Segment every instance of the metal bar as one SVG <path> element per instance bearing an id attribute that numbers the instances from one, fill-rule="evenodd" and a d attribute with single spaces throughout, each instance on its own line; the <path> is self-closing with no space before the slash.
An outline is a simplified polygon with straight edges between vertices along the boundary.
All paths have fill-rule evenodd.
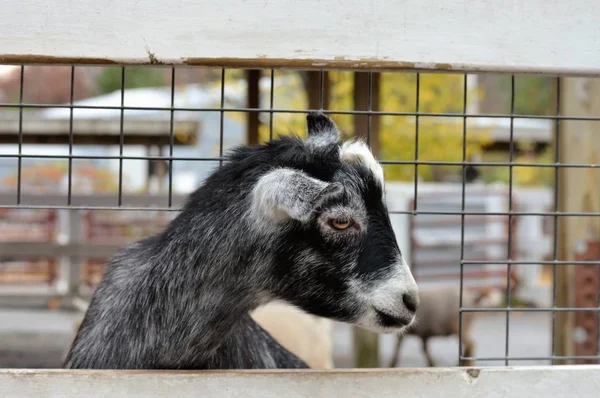
<path id="1" fill-rule="evenodd" d="M 460 269 L 459 292 L 459 334 L 458 332 L 459 348 L 458 356 L 459 358 L 459 367 L 463 364 L 461 357 L 462 357 L 463 344 L 463 319 L 461 310 L 463 305 L 464 281 L 464 267 L 462 261 L 464 261 L 465 251 L 465 224 L 466 192 L 466 183 L 465 178 L 466 165 L 462 165 L 461 193 L 461 221 L 460 252 Z M 462 159 L 463 163 L 466 162 L 466 147 L 467 127 L 466 118 L 463 119 L 462 144 Z M 466 112 L 468 97 L 467 99 L 468 82 L 466 73 L 463 77 L 463 112 Z"/>
<path id="2" fill-rule="evenodd" d="M 414 189 L 413 210 L 416 211 L 418 206 L 418 176 L 419 154 L 419 117 L 417 114 L 415 117 L 415 147 L 414 170 Z M 418 114 L 420 107 L 420 75 L 418 72 L 416 75 L 416 87 L 415 110 Z"/>
<path id="3" fill-rule="evenodd" d="M 524 308 L 512 307 L 508 308 L 504 307 L 500 308 L 494 308 L 487 307 L 483 308 L 465 308 L 461 309 L 461 312 L 492 312 L 496 313 L 501 312 L 509 313 L 516 312 L 596 312 L 600 311 L 600 307 L 562 307 L 540 308 Z"/>
<path id="4" fill-rule="evenodd" d="M 546 163 L 536 163 L 502 162 L 475 162 L 467 161 L 463 162 L 457 161 L 426 161 L 420 160 L 415 162 L 413 161 L 405 161 L 398 160 L 394 161 L 379 161 L 383 164 L 406 165 L 411 165 L 415 164 L 420 165 L 433 165 L 456 166 L 464 166 L 468 165 L 479 166 L 510 166 L 517 167 L 519 166 L 535 168 L 554 168 L 558 167 L 571 168 L 588 168 L 593 169 L 600 168 L 600 164 L 580 164 L 572 163 L 574 164 Z"/>
<path id="5" fill-rule="evenodd" d="M 456 265 L 456 263 L 453 258 L 452 260 L 451 258 L 445 261 L 441 259 L 437 258 L 438 259 L 429 259 L 425 260 L 421 259 L 415 261 L 414 263 L 428 267 L 434 266 L 442 264 L 452 265 Z M 484 265 L 486 264 L 481 264 L 474 261 L 473 264 L 466 264 L 469 265 Z M 496 272 L 501 272 L 503 276 L 504 275 L 504 271 L 493 271 Z M 471 270 L 470 273 L 477 272 L 472 270 Z M 506 265 L 506 263 L 502 263 L 502 265 Z M 449 272 L 454 273 L 453 271 L 449 271 Z M 493 272 L 491 271 L 484 271 L 487 272 Z"/>
<path id="6" fill-rule="evenodd" d="M 600 355 L 594 356 L 561 356 L 551 355 L 549 356 L 543 356 L 521 357 L 501 357 L 463 357 L 460 359 L 467 360 L 490 361 L 505 361 L 510 360 L 519 361 L 546 360 L 556 360 L 560 359 L 565 360 L 573 360 L 578 359 L 582 360 L 588 359 L 592 360 L 596 359 L 600 359 Z"/>
<path id="7" fill-rule="evenodd" d="M 564 165 L 560 165 L 560 122 L 557 118 L 555 128 L 555 164 L 556 164 L 554 176 L 554 211 L 558 213 L 559 205 L 559 167 L 564 167 Z M 556 308 L 557 300 L 557 270 L 558 248 L 558 216 L 553 216 L 553 259 L 554 261 L 552 273 L 552 304 L 554 308 Z M 552 315 L 551 336 L 551 351 L 552 355 L 556 355 L 556 316 L 554 312 Z M 560 89 L 560 78 L 556 77 L 556 115 L 560 115 L 560 98 L 561 94 Z"/>
<path id="8" fill-rule="evenodd" d="M 372 98 L 373 82 L 373 78 L 372 73 L 373 72 L 369 71 L 367 77 L 368 75 L 367 88 L 367 109 L 369 113 L 367 118 L 367 145 L 371 148 L 371 128 L 372 116 L 370 112 L 372 109 Z"/>
<path id="9" fill-rule="evenodd" d="M 485 244 L 488 245 L 492 245 L 497 244 L 495 245 L 503 244 L 509 240 L 502 238 L 484 238 L 482 239 L 474 239 L 468 242 L 460 242 L 461 246 L 477 246 Z M 421 244 L 417 244 L 416 247 L 431 248 L 445 248 L 459 245 L 459 242 L 454 241 L 446 241 L 448 242 L 434 243 L 436 242 Z"/>
<path id="10" fill-rule="evenodd" d="M 417 261 L 414 263 L 425 268 L 420 276 L 418 277 L 423 278 L 427 278 L 431 279 L 436 278 L 443 278 L 454 277 L 460 274 L 460 272 L 451 270 L 447 271 L 439 271 L 432 269 L 431 264 L 423 264 L 425 262 Z M 468 271 L 465 271 L 466 278 L 480 278 L 494 276 L 504 276 L 504 272 L 496 270 L 495 271 L 481 270 L 472 270 Z M 431 262 L 435 265 L 445 265 L 449 266 L 454 264 L 439 262 Z"/>
<path id="11" fill-rule="evenodd" d="M 26 206 L 41 207 L 45 205 L 49 207 L 57 206 L 61 208 L 69 209 L 69 206 L 64 206 L 64 194 L 58 193 L 51 193 L 29 194 L 22 195 L 22 198 L 28 205 L 15 205 L 15 193 L 0 193 L 0 208 L 6 205 L 15 206 L 18 208 L 26 208 Z M 114 195 L 102 193 L 97 193 L 92 195 L 84 194 L 73 194 L 71 204 L 78 206 L 82 205 L 97 206 L 110 206 L 117 203 Z M 168 196 L 164 194 L 155 195 L 135 194 L 124 194 L 122 198 L 126 199 L 128 204 L 135 206 L 156 205 L 162 203 L 166 203 Z M 177 205 L 181 205 L 185 202 L 187 197 L 184 195 L 173 195 L 173 202 Z"/>
<path id="12" fill-rule="evenodd" d="M 383 160 L 378 162 L 382 164 L 401 165 L 431 165 L 454 166 L 465 166 L 469 165 L 478 166 L 504 166 L 540 168 L 554 168 L 558 167 L 565 168 L 588 168 L 593 169 L 600 168 L 600 164 L 557 164 L 553 163 L 543 164 L 534 164 L 514 162 L 513 163 L 505 162 L 471 162 L 467 161 L 463 162 L 441 161 L 424 161 L 420 160 L 416 161 L 387 161 Z M 44 159 L 119 159 L 130 160 L 167 160 L 204 161 L 211 161 L 224 160 L 224 157 L 199 158 L 195 157 L 166 156 L 146 155 L 148 156 L 111 155 L 104 156 L 96 155 L 58 155 L 36 154 L 0 154 L 0 158 L 29 158 L 33 159 L 37 158 Z"/>
<path id="13" fill-rule="evenodd" d="M 510 213 L 506 212 L 467 212 L 459 211 L 455 212 L 435 211 L 413 211 L 391 210 L 388 214 L 404 214 L 417 215 L 421 214 L 428 215 L 480 215 L 503 216 L 507 216 L 511 214 L 515 216 L 555 216 L 560 217 L 583 216 L 593 216 L 600 217 L 600 212 L 592 212 L 588 213 L 584 212 L 567 212 L 563 213 L 547 212 L 516 212 L 514 211 Z M 5 205 L 0 203 L 0 208 L 15 209 L 19 208 L 26 209 L 69 209 L 74 207 L 54 205 L 50 206 L 36 205 L 13 205 L 7 204 Z M 119 210 L 121 207 L 108 206 L 92 207 L 80 206 L 77 208 L 84 209 L 113 210 Z M 161 210 L 178 211 L 182 209 L 178 208 L 167 209 L 160 207 L 147 208 L 139 207 L 127 207 L 128 210 L 133 210 L 137 209 L 146 210 L 152 209 L 157 210 Z"/>
<path id="14" fill-rule="evenodd" d="M 173 66 L 171 69 L 171 88 L 170 109 L 169 144 L 169 157 L 172 158 L 168 160 L 169 168 L 168 195 L 168 207 L 172 207 L 172 199 L 173 183 L 172 179 L 173 175 L 173 162 L 174 138 L 174 114 L 175 94 L 176 74 L 175 69 Z"/>
<path id="15" fill-rule="evenodd" d="M 82 210 L 93 210 L 136 211 L 174 211 L 176 212 L 181 211 L 181 208 L 169 208 L 157 206 L 149 206 L 145 207 L 141 206 L 101 206 L 79 205 L 70 205 L 72 206 L 60 205 L 0 205 L 0 208 L 5 209 L 29 209 L 62 210 L 60 209 L 69 210 L 73 209 Z"/>
<path id="16" fill-rule="evenodd" d="M 333 115 L 362 115 L 383 116 L 410 116 L 431 117 L 462 118 L 482 118 L 509 119 L 511 116 L 507 114 L 477 114 L 442 112 L 399 112 L 370 110 L 323 110 L 323 113 Z M 114 110 L 135 110 L 158 111 L 164 111 L 165 107 L 122 106 L 115 106 L 69 105 L 25 104 L 12 104 L 2 103 L 0 108 L 59 108 Z M 242 113 L 255 112 L 289 113 L 304 114 L 311 111 L 319 111 L 319 109 L 291 109 L 281 108 L 267 109 L 243 107 L 237 108 L 193 107 L 174 107 L 174 111 L 191 112 L 217 112 L 222 110 L 226 112 L 238 112 Z M 600 121 L 600 117 L 563 116 L 549 115 L 523 115 L 517 114 L 512 117 L 516 120 L 523 119 L 558 120 L 589 121 Z"/>
<path id="17" fill-rule="evenodd" d="M 109 155 L 105 156 L 95 155 L 62 155 L 30 154 L 22 155 L 14 154 L 0 154 L 0 158 L 13 158 L 36 159 L 92 159 L 115 160 L 119 159 L 124 160 L 161 160 L 168 161 L 166 160 L 205 161 L 225 160 L 221 157 L 211 157 L 207 158 L 197 157 L 158 156 L 154 155 L 140 156 L 129 156 Z"/>
<path id="18" fill-rule="evenodd" d="M 513 171 L 514 151 L 514 118 L 513 118 L 515 111 L 515 76 L 512 74 L 511 79 L 510 114 L 511 114 L 510 125 L 509 154 L 509 186 L 508 201 L 509 213 L 513 208 Z M 506 286 L 506 307 L 510 309 L 511 291 L 510 287 L 511 279 L 511 263 L 507 263 Z M 512 260 L 512 215 L 508 215 L 508 230 L 507 253 L 508 260 Z M 510 321 L 509 311 L 508 313 L 507 311 L 505 321 L 505 355 L 509 357 Z M 508 360 L 506 360 L 504 365 L 508 366 L 509 364 Z"/>
<path id="19" fill-rule="evenodd" d="M 22 155 L 23 135 L 23 107 L 21 106 L 19 108 L 18 137 L 18 153 L 20 157 Z M 17 185 L 17 205 L 21 204 L 22 166 L 22 161 L 21 157 L 18 158 Z M 20 78 L 19 99 L 19 103 L 23 106 L 24 84 L 24 65 L 21 65 L 20 70 Z"/>
<path id="20" fill-rule="evenodd" d="M 69 156 L 68 163 L 68 190 L 67 205 L 71 206 L 72 188 L 72 168 L 73 158 L 71 157 L 73 154 L 73 110 L 71 107 L 69 110 Z M 70 104 L 72 105 L 74 101 L 74 87 L 75 67 L 71 65 L 70 88 Z"/>
<path id="21" fill-rule="evenodd" d="M 414 224 L 423 227 L 452 226 L 460 226 L 460 217 L 446 217 L 442 220 L 419 220 Z M 466 225 L 474 225 L 481 226 L 486 225 L 490 223 L 498 223 L 503 219 L 500 217 L 496 217 L 478 216 L 476 217 L 471 217 L 466 221 Z"/>
<path id="22" fill-rule="evenodd" d="M 536 265 L 544 264 L 551 265 L 600 265 L 600 261 L 569 261 L 551 260 L 529 261 L 510 260 L 484 261 L 465 260 L 462 264 L 469 265 L 505 265 L 509 263 L 511 264 Z"/>
<path id="23" fill-rule="evenodd" d="M 440 215 L 462 215 L 485 216 L 507 216 L 511 215 L 516 216 L 556 216 L 560 217 L 583 216 L 589 216 L 600 217 L 600 212 L 556 212 L 552 211 L 544 212 L 522 212 L 518 211 L 506 212 L 493 212 L 471 211 L 413 211 L 391 210 L 389 214 L 417 214 Z"/>
<path id="24" fill-rule="evenodd" d="M 224 134 L 224 117 L 225 87 L 225 72 L 226 74 L 224 67 L 221 70 L 221 75 L 220 98 L 220 120 L 219 143 L 219 167 L 222 167 L 223 161 Z"/>
<path id="25" fill-rule="evenodd" d="M 121 95 L 120 99 L 122 108 L 120 111 L 120 124 L 119 147 L 119 165 L 118 188 L 118 205 L 121 206 L 122 204 L 122 198 L 123 166 L 123 162 L 122 155 L 123 157 L 124 139 L 124 132 L 123 128 L 124 118 L 124 109 L 125 83 L 125 67 L 121 67 Z"/>
<path id="26" fill-rule="evenodd" d="M 272 111 L 274 106 L 274 86 L 275 70 L 271 68 L 270 81 L 270 91 L 269 106 L 269 110 Z M 269 112 L 269 140 L 270 142 L 273 138 L 273 120 L 274 114 L 273 112 Z"/>

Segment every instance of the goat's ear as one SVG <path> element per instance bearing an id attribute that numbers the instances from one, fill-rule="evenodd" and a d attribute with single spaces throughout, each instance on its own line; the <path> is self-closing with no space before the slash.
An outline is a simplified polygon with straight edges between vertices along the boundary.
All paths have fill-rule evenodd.
<path id="1" fill-rule="evenodd" d="M 259 178 L 252 192 L 251 213 L 259 219 L 275 222 L 280 222 L 290 218 L 303 222 L 309 221 L 314 211 L 326 198 L 340 193 L 343 189 L 339 183 L 328 183 L 311 177 L 301 171 L 287 168 L 280 168 L 271 171 Z"/>
<path id="2" fill-rule="evenodd" d="M 334 121 L 322 112 L 310 112 L 307 116 L 307 136 L 306 143 L 310 146 L 316 147 L 338 143 L 340 137 L 340 133 L 337 126 Z"/>

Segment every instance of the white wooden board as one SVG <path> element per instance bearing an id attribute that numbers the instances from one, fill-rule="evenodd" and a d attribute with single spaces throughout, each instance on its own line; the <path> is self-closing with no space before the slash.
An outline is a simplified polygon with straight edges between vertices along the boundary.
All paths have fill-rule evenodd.
<path id="1" fill-rule="evenodd" d="M 3 0 L 0 24 L 0 63 L 107 63 L 192 64 L 220 66 L 321 67 L 387 69 L 416 69 L 566 73 L 586 75 L 600 74 L 600 2 L 596 0 L 339 0 L 335 1 L 311 0 L 145 0 Z"/>
<path id="2" fill-rule="evenodd" d="M 480 398 L 484 397 L 539 398 L 555 397 L 566 398 L 578 398 L 597 397 L 600 390 L 600 366 L 587 366 L 462 369 L 456 368 L 381 370 L 307 371 L 230 371 L 192 372 L 108 371 L 14 370 L 0 370 L 0 388 L 3 396 L 14 398 L 29 397 L 184 397 L 222 398 L 231 397 L 291 398 L 300 397 L 368 397 L 386 398 L 390 397 L 433 398 L 459 397 Z"/>

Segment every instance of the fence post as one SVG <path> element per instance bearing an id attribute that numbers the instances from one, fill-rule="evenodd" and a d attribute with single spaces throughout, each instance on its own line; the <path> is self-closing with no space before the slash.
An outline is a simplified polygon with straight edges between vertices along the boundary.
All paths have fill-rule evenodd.
<path id="1" fill-rule="evenodd" d="M 370 110 L 375 111 L 379 110 L 380 73 L 356 72 L 354 75 L 354 106 L 355 110 L 362 111 Z M 369 141 L 371 150 L 376 157 L 379 156 L 379 116 L 371 116 L 369 121 L 369 115 L 354 115 L 354 131 L 355 135 Z"/>
<path id="2" fill-rule="evenodd" d="M 53 301 L 59 301 L 61 306 L 71 307 L 73 298 L 77 297 L 80 292 L 82 259 L 79 253 L 73 253 L 66 256 L 61 256 L 58 260 L 58 270 L 55 282 L 55 289 L 57 296 L 49 301 L 49 306 L 54 307 Z M 83 242 L 81 223 L 81 210 L 65 210 L 59 210 L 59 222 L 56 224 L 59 229 L 57 243 L 66 245 Z"/>
<path id="3" fill-rule="evenodd" d="M 68 284 L 68 291 L 67 293 L 70 300 L 72 300 L 80 294 L 81 278 L 82 258 L 79 253 L 75 253 L 69 257 Z M 69 243 L 83 243 L 83 238 L 81 210 L 71 210 L 69 213 Z"/>
<path id="4" fill-rule="evenodd" d="M 598 315 L 597 311 L 585 311 L 575 313 L 575 323 L 573 333 L 575 356 L 593 356 L 597 355 L 599 342 Z M 588 265 L 575 265 L 574 278 L 574 283 L 576 287 L 575 301 L 576 307 L 587 308 L 591 308 L 598 307 L 600 279 L 599 276 L 598 266 Z M 575 261 L 598 261 L 600 258 L 600 242 L 596 241 L 589 241 L 577 248 L 582 250 L 575 254 Z M 576 364 L 593 364 L 599 362 L 596 360 L 591 360 L 577 360 Z"/>
<path id="5" fill-rule="evenodd" d="M 246 72 L 247 82 L 247 108 L 260 108 L 260 89 L 259 84 L 262 71 L 253 69 Z M 247 141 L 248 145 L 254 145 L 258 143 L 259 139 L 259 127 L 260 123 L 259 116 L 259 112 L 253 111 L 247 113 Z"/>
<path id="6" fill-rule="evenodd" d="M 309 71 L 307 74 L 307 82 L 308 106 L 310 110 L 323 109 L 329 109 L 329 104 L 330 88 L 328 72 L 326 71 Z"/>
<path id="7" fill-rule="evenodd" d="M 568 167 L 559 169 L 558 189 L 559 193 L 558 212 L 600 212 L 600 170 L 596 168 L 578 168 Z M 590 164 L 594 165 L 600 163 L 600 138 L 597 133 L 600 126 L 597 121 L 585 120 L 563 120 L 558 123 L 559 133 L 558 149 L 560 163 Z M 598 217 L 560 216 L 558 226 L 558 260 L 574 261 L 586 257 L 586 246 L 598 244 L 600 237 L 600 221 Z M 600 80 L 583 78 L 562 78 L 560 94 L 561 115 L 572 117 L 587 117 L 600 115 Z M 585 281 L 576 286 L 578 267 L 571 265 L 557 267 L 556 278 L 556 307 L 574 307 L 582 300 L 580 296 L 586 292 Z M 557 356 L 575 356 L 575 340 L 579 338 L 574 333 L 577 323 L 575 312 L 557 312 L 556 317 L 555 352 Z M 556 360 L 556 364 L 564 364 L 570 361 Z M 593 265 L 586 265 L 582 267 L 598 267 Z"/>
<path id="8" fill-rule="evenodd" d="M 379 110 L 379 91 L 380 73 L 355 72 L 354 77 L 354 108 L 361 111 L 372 110 Z M 355 361 L 356 367 L 361 368 L 374 368 L 379 367 L 379 335 L 358 327 L 354 327 L 354 339 Z M 370 144 L 371 150 L 376 157 L 379 155 L 379 116 L 371 116 L 370 120 L 368 115 L 354 115 L 354 131 L 355 135 L 362 138 Z"/>

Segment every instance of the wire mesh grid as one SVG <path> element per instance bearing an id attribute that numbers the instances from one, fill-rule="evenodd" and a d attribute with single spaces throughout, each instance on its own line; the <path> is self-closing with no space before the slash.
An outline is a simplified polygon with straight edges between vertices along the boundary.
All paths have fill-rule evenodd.
<path id="1" fill-rule="evenodd" d="M 408 208 L 390 208 L 391 215 L 405 215 L 415 219 L 423 215 L 460 217 L 460 249 L 459 272 L 460 297 L 459 316 L 459 361 L 494 361 L 508 365 L 512 361 L 553 360 L 589 360 L 596 361 L 600 359 L 600 344 L 595 344 L 596 355 L 557 355 L 556 348 L 557 314 L 584 312 L 597 314 L 600 310 L 600 300 L 592 307 L 559 307 L 557 301 L 557 271 L 560 266 L 597 266 L 600 273 L 600 259 L 568 261 L 559 259 L 558 238 L 559 219 L 563 217 L 598 217 L 600 212 L 588 211 L 559 211 L 559 169 L 594 169 L 599 165 L 584 163 L 560 163 L 561 122 L 566 121 L 600 121 L 600 116 L 583 116 L 562 115 L 560 99 L 561 81 L 558 77 L 553 80 L 556 94 L 554 111 L 550 114 L 516 114 L 515 109 L 516 91 L 514 75 L 510 77 L 510 109 L 505 113 L 469 112 L 469 80 L 467 75 L 461 75 L 460 109 L 452 111 L 433 111 L 422 108 L 422 74 L 414 72 L 414 110 L 393 111 L 382 109 L 374 93 L 375 82 L 380 83 L 376 72 L 367 72 L 366 109 L 331 109 L 327 97 L 328 71 L 310 71 L 318 79 L 317 102 L 312 107 L 276 107 L 276 80 L 281 71 L 273 69 L 261 70 L 262 80 L 267 79 L 268 106 L 231 106 L 227 104 L 228 69 L 218 70 L 219 93 L 218 106 L 193 107 L 176 105 L 176 80 L 179 70 L 175 67 L 169 69 L 169 103 L 164 106 L 138 106 L 126 104 L 127 66 L 120 67 L 119 105 L 106 106 L 77 103 L 74 97 L 77 66 L 70 66 L 70 81 L 69 100 L 67 104 L 30 103 L 24 99 L 25 65 L 19 67 L 18 101 L 0 103 L 0 111 L 18 111 L 18 127 L 12 143 L 17 145 L 16 153 L 0 153 L 0 159 L 14 159 L 17 164 L 16 186 L 14 192 L 0 193 L 4 198 L 0 205 L 2 211 L 14 209 L 104 211 L 178 211 L 185 197 L 175 193 L 173 174 L 175 162 L 215 162 L 221 166 L 225 160 L 225 118 L 230 114 L 265 115 L 269 140 L 275 136 L 277 115 L 301 115 L 310 110 L 320 109 L 333 116 L 366 117 L 366 132 L 354 132 L 364 137 L 370 146 L 376 138 L 375 118 L 389 117 L 394 118 L 411 118 L 414 122 L 414 155 L 412 159 L 379 158 L 385 167 L 409 167 L 413 169 L 412 189 L 413 201 Z M 552 258 L 545 260 L 522 260 L 513 258 L 515 241 L 513 228 L 507 228 L 506 256 L 500 260 L 469 259 L 465 252 L 468 217 L 505 217 L 509 226 L 517 218 L 525 216 L 552 218 Z M 88 155 L 75 153 L 75 114 L 77 110 L 111 110 L 119 113 L 117 138 L 118 155 Z M 217 112 L 219 116 L 218 156 L 209 157 L 176 156 L 176 112 Z M 24 153 L 25 141 L 24 124 L 29 110 L 64 109 L 68 110 L 67 154 Z M 130 156 L 125 154 L 127 134 L 125 130 L 126 111 L 163 111 L 169 113 L 167 138 L 162 146 L 167 148 L 167 154 Z M 463 316 L 472 313 L 505 313 L 503 355 L 466 357 L 463 352 Z M 473 210 L 468 207 L 468 185 L 464 178 L 468 167 L 508 167 L 506 211 Z M 511 315 L 532 312 L 551 314 L 551 351 L 549 355 L 529 356 L 517 356 L 510 350 L 511 330 Z M 459 210 L 433 210 L 420 207 L 422 183 L 419 177 L 420 167 L 458 167 L 461 171 Z M 483 118 L 509 120 L 508 161 L 476 161 L 468 158 L 469 121 Z M 513 290 L 511 272 L 514 266 L 549 265 L 552 269 L 552 302 L 550 306 L 531 308 L 516 307 L 511 305 Z M 465 274 L 468 267 L 496 265 L 506 267 L 504 289 L 505 305 L 492 308 L 470 307 L 464 304 Z M 554 153 L 552 162 L 540 163 L 520 162 L 515 160 L 515 120 L 534 120 L 550 120 L 554 126 Z M 553 170 L 552 210 L 522 211 L 513 204 L 515 167 L 546 168 Z M 105 194 L 82 200 L 74 191 L 74 162 L 82 160 L 114 160 L 118 161 L 116 204 Z M 444 160 L 425 158 L 421 155 L 422 120 L 426 119 L 460 119 L 461 139 L 460 160 Z M 61 160 L 67 162 L 66 198 L 49 195 L 28 195 L 23 192 L 23 160 Z M 126 200 L 128 195 L 124 189 L 125 162 L 133 160 L 151 162 L 161 161 L 167 164 L 167 188 L 162 192 L 135 200 Z"/>

